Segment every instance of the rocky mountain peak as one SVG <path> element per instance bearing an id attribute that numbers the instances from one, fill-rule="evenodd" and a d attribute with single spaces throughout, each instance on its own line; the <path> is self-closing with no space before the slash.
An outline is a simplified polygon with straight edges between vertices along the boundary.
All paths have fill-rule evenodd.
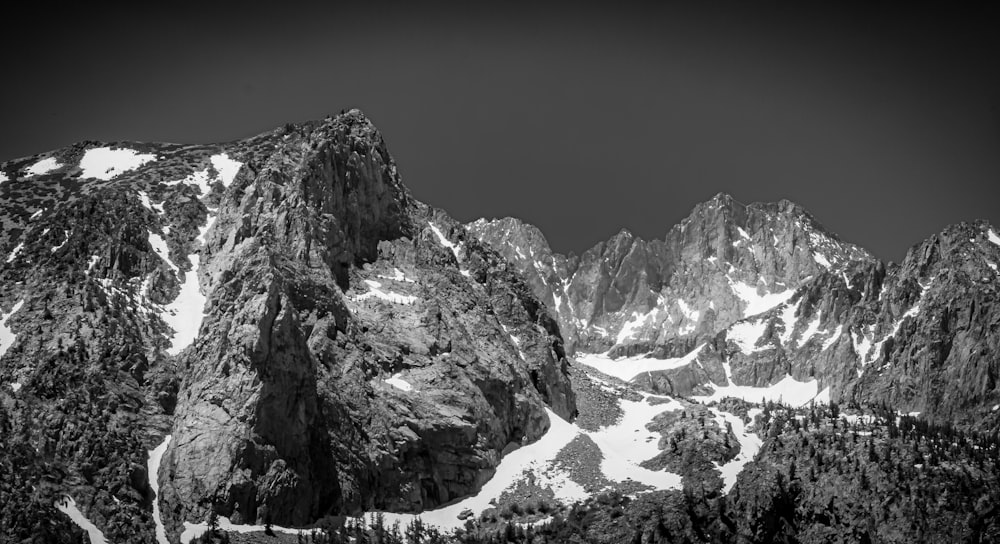
<path id="1" fill-rule="evenodd" d="M 302 526 L 326 515 L 374 509 L 417 511 L 475 492 L 490 476 L 505 452 L 541 436 L 550 425 L 549 412 L 571 420 L 577 409 L 558 326 L 517 273 L 446 214 L 412 199 L 377 128 L 357 109 L 320 120 L 287 126 L 240 141 L 200 145 L 90 142 L 0 164 L 0 252 L 2 347 L 0 354 L 0 407 L 15 406 L 15 420 L 37 422 L 14 433 L 38 445 L 64 426 L 121 430 L 106 443 L 106 431 L 74 435 L 61 452 L 92 451 L 96 443 L 116 449 L 101 474 L 54 450 L 26 456 L 24 471 L 32 479 L 3 499 L 15 505 L 52 504 L 69 493 L 94 520 L 127 520 L 103 524 L 110 541 L 153 541 L 154 524 L 148 509 L 152 486 L 144 471 L 147 451 L 163 444 L 157 492 L 167 533 L 176 536 L 187 522 L 201 522 L 211 509 L 237 523 L 269 522 Z M 64 399 L 103 398 L 78 413 Z M 62 471 L 63 476 L 46 476 L 42 464 Z"/>
<path id="2" fill-rule="evenodd" d="M 593 351 L 677 353 L 716 333 L 737 320 L 768 309 L 790 295 L 796 287 L 826 271 L 846 271 L 856 264 L 876 261 L 871 255 L 827 232 L 803 207 L 786 200 L 775 203 L 742 204 L 723 192 L 697 205 L 687 217 L 669 230 L 663 240 L 641 240 L 624 230 L 604 242 L 599 243 L 574 260 L 552 253 L 548 246 L 525 240 L 531 247 L 527 249 L 508 237 L 508 228 L 483 222 L 469 224 L 470 230 L 518 265 L 538 294 L 554 311 L 571 348 Z M 526 253 L 545 255 L 543 259 L 523 259 Z"/>

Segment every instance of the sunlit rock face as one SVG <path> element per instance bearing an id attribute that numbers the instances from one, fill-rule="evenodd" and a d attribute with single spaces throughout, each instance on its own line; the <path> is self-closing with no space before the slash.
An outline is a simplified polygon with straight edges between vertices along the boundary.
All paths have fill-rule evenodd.
<path id="1" fill-rule="evenodd" d="M 883 264 L 867 252 L 827 231 L 808 212 L 788 201 L 744 205 L 723 194 L 701 204 L 661 240 L 645 241 L 623 231 L 578 256 L 554 254 L 537 228 L 515 219 L 479 220 L 468 225 L 469 230 L 513 262 L 559 322 L 570 351 L 577 354 L 602 353 L 627 365 L 638 358 L 662 359 L 666 363 L 635 365 L 651 369 L 633 378 L 651 389 L 671 394 L 719 396 L 726 386 L 766 389 L 791 379 L 808 386 L 820 400 L 881 402 L 944 419 L 990 417 L 998 400 L 994 311 L 998 285 L 996 229 L 985 222 L 955 225 L 910 250 L 902 264 Z"/>
<path id="2" fill-rule="evenodd" d="M 178 535 L 187 523 L 203 523 L 211 509 L 235 523 L 308 524 L 326 515 L 374 510 L 419 511 L 474 493 L 492 474 L 506 449 L 536 440 L 552 425 L 547 411 L 572 421 L 576 406 L 558 326 L 509 263 L 444 213 L 411 198 L 378 131 L 360 111 L 352 110 L 323 120 L 285 127 L 247 140 L 207 145 L 81 143 L 69 148 L 0 165 L 3 214 L 0 310 L 4 394 L 30 400 L 15 413 L 42 422 L 34 432 L 42 442 L 58 427 L 78 429 L 77 418 L 105 431 L 79 434 L 50 457 L 79 485 L 72 497 L 111 541 L 154 541 L 150 478 L 158 480 L 157 498 L 167 535 Z M 147 454 L 171 435 L 157 474 L 146 474 Z M 74 451 L 92 451 L 100 442 L 101 463 L 64 456 Z M 92 399 L 66 415 L 66 399 Z M 107 492 L 132 489 L 134 502 Z M 128 513 L 129 523 L 107 522 L 117 513 Z M 51 505 L 62 499 L 53 498 L 23 499 Z M 108 428 L 123 435 L 109 439 Z"/>

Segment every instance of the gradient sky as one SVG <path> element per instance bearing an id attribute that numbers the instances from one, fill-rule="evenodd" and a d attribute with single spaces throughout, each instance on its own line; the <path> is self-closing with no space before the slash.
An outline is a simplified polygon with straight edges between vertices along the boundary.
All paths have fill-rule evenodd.
<path id="1" fill-rule="evenodd" d="M 645 238 L 660 237 L 698 202 L 724 191 L 744 202 L 790 199 L 804 205 L 829 229 L 887 259 L 900 261 L 907 248 L 951 223 L 983 217 L 1000 226 L 1000 55 L 995 54 L 1000 20 L 992 14 L 913 3 L 897 6 L 886 3 L 708 3 L 655 7 L 638 4 L 518 6 L 504 10 L 440 4 L 365 4 L 348 8 L 288 3 L 261 8 L 237 4 L 209 9 L 170 2 L 159 12 L 144 8 L 81 5 L 68 11 L 45 8 L 2 24 L 3 97 L 0 103 L 0 161 L 32 154 L 87 139 L 192 142 L 231 140 L 358 106 L 380 127 L 413 195 L 464 220 L 512 215 L 539 225 L 557 251 L 581 251 L 624 227 Z"/>

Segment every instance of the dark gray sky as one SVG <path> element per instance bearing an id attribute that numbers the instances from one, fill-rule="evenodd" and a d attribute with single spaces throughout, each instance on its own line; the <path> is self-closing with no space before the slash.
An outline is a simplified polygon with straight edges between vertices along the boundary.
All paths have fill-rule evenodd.
<path id="1" fill-rule="evenodd" d="M 722 190 L 745 202 L 786 198 L 802 203 L 829 229 L 887 259 L 900 260 L 908 247 L 951 223 L 985 217 L 1000 226 L 1000 56 L 995 52 L 1000 19 L 989 13 L 920 4 L 858 3 L 703 3 L 669 7 L 632 4 L 489 7 L 357 3 L 365 6 L 341 7 L 295 4 L 257 8 L 237 4 L 209 9 L 166 2 L 162 11 L 88 5 L 75 12 L 47 8 L 5 23 L 0 31 L 4 72 L 0 110 L 0 161 L 39 152 L 86 139 L 203 142 L 233 139 L 360 106 L 382 131 L 413 195 L 462 219 L 514 215 L 540 226 L 556 250 L 578 252 L 624 227 L 643 237 L 660 237 L 697 203 Z"/>

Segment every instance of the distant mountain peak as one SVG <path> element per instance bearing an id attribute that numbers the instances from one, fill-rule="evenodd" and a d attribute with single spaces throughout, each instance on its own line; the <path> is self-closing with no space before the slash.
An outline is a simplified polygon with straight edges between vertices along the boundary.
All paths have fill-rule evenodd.
<path id="1" fill-rule="evenodd" d="M 855 264 L 876 261 L 869 253 L 830 234 L 803 207 L 788 200 L 744 205 L 723 192 L 695 206 L 691 213 L 668 231 L 664 239 L 642 240 L 624 229 L 573 259 L 554 253 L 547 246 L 522 236 L 512 236 L 509 222 L 490 224 L 479 221 L 469 224 L 470 230 L 514 262 L 558 318 L 565 337 L 573 347 L 590 351 L 612 348 L 627 353 L 655 350 L 671 352 L 699 339 L 705 339 L 731 323 L 763 308 L 766 301 L 828 271 L 843 271 Z M 520 231 L 531 230 L 518 221 Z"/>

